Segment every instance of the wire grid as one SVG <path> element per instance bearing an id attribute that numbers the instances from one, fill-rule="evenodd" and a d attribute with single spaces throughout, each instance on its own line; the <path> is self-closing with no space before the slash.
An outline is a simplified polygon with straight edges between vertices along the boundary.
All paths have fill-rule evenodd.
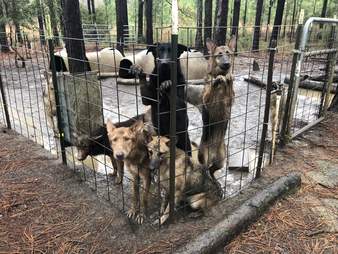
<path id="1" fill-rule="evenodd" d="M 226 147 L 226 155 L 225 166 L 216 172 L 215 176 L 223 191 L 223 200 L 236 194 L 254 180 L 259 156 L 259 145 L 262 141 L 268 143 L 271 136 L 271 129 L 266 140 L 261 140 L 265 103 L 265 87 L 258 87 L 244 80 L 244 78 L 255 77 L 266 84 L 268 56 L 266 44 L 261 43 L 261 50 L 253 53 L 249 47 L 245 49 L 240 45 L 233 64 L 234 87 L 235 95 L 227 130 L 224 140 Z M 30 53 L 31 57 L 25 60 L 25 66 L 21 68 L 16 67 L 13 54 L 4 55 L 1 60 L 1 75 L 4 82 L 12 126 L 14 130 L 36 142 L 52 153 L 60 154 L 59 139 L 55 138 L 52 126 L 47 120 L 49 111 L 48 104 L 44 103 L 43 93 L 49 97 L 48 87 L 51 83 L 46 78 L 43 72 L 49 71 L 50 58 L 45 47 L 39 44 L 41 38 L 33 35 L 31 41 L 31 49 L 26 44 L 16 47 L 22 54 Z M 115 123 L 130 119 L 145 112 L 145 107 L 142 103 L 142 99 L 140 89 L 135 78 L 131 85 L 123 85 L 115 74 L 124 67 L 120 67 L 116 49 L 116 43 L 111 43 L 112 58 L 110 63 L 101 62 L 100 50 L 107 45 L 97 40 L 94 45 L 91 37 L 90 43 L 84 42 L 88 51 L 92 54 L 89 63 L 92 69 L 97 71 L 99 77 L 103 76 L 102 69 L 110 69 L 112 77 L 98 80 L 102 96 L 102 104 L 97 105 L 88 103 L 88 98 L 78 98 L 78 101 L 86 103 L 91 107 L 101 107 L 105 124 L 109 118 Z M 101 155 L 95 156 L 89 156 L 83 161 L 77 161 L 77 149 L 73 146 L 67 146 L 66 151 L 67 164 L 94 190 L 122 211 L 128 211 L 131 206 L 132 194 L 131 186 L 133 177 L 125 167 L 122 185 L 116 185 L 111 174 L 113 170 L 109 155 L 111 151 L 110 146 L 105 146 Z M 275 66 L 273 80 L 281 85 L 283 79 L 289 72 L 292 45 L 289 36 L 279 38 L 278 52 L 275 59 Z M 203 128 L 200 111 L 194 106 L 187 104 L 187 111 L 189 122 L 188 132 L 191 140 L 199 144 Z M 161 215 L 160 204 L 163 197 L 163 190 L 160 183 L 155 179 L 151 185 L 149 203 L 150 216 L 147 220 L 151 222 L 158 219 Z M 145 48 L 145 44 L 127 44 L 125 51 L 135 63 L 139 50 Z M 186 31 L 186 38 L 180 36 L 180 43 L 184 43 L 188 46 L 193 47 L 195 42 L 189 39 L 195 32 L 196 28 L 181 28 L 180 31 Z M 270 151 L 267 145 L 263 155 L 263 166 L 267 163 Z M 177 209 L 185 213 L 189 211 L 186 204 L 178 204 Z M 101 146 L 105 145 L 93 137 L 89 137 L 90 142 L 94 145 Z M 260 65 L 260 71 L 252 71 L 254 59 Z M 83 78 L 83 84 L 90 87 L 91 83 L 85 74 Z M 157 28 L 158 34 L 166 34 L 167 28 Z M 74 89 L 74 83 L 70 82 L 65 90 L 66 94 L 68 89 Z M 248 27 L 246 31 L 252 31 L 254 27 Z M 59 37 L 64 41 L 73 39 Z M 58 47 L 55 52 L 61 52 Z M 56 105 L 61 108 L 66 105 Z M 105 128 L 104 124 L 100 123 L 101 127 Z M 157 90 L 157 99 L 160 91 Z M 261 37 L 261 42 L 266 39 Z"/>
<path id="2" fill-rule="evenodd" d="M 329 57 L 329 53 L 321 52 L 314 55 L 305 56 L 302 62 L 300 76 L 301 74 L 300 88 L 298 92 L 297 100 L 295 106 L 295 111 L 292 119 L 291 134 L 295 133 L 298 131 L 314 122 L 322 116 L 324 98 L 326 94 L 325 89 L 328 71 Z M 336 36 L 336 31 L 331 29 L 335 29 L 332 25 L 328 24 L 322 25 L 318 24 L 314 24 L 309 31 L 309 37 L 305 53 L 315 51 L 329 49 L 338 49 L 338 42 Z M 332 90 L 329 97 L 330 101 L 333 97 L 335 90 Z M 316 89 L 306 89 L 306 86 L 312 86 L 316 86 Z M 334 88 L 338 85 L 333 84 Z M 330 42 L 332 46 L 328 46 Z"/>

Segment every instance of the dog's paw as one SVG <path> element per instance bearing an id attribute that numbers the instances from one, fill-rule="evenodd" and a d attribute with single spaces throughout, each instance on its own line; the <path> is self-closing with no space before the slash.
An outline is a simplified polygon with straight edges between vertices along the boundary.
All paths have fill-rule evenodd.
<path id="1" fill-rule="evenodd" d="M 141 223 L 142 225 L 145 219 L 145 215 L 143 213 L 139 213 L 139 215 L 138 213 L 134 219 L 136 223 L 141 225 Z"/>
<path id="2" fill-rule="evenodd" d="M 219 75 L 214 79 L 213 84 L 216 86 L 220 84 L 225 83 L 225 81 L 226 81 L 224 76 L 220 75 Z"/>
<path id="3" fill-rule="evenodd" d="M 131 74 L 137 76 L 135 77 L 139 77 L 143 75 L 144 75 L 142 67 L 136 64 L 135 64 L 131 66 L 129 72 Z"/>
<path id="4" fill-rule="evenodd" d="M 122 183 L 122 179 L 121 176 L 117 175 L 115 178 L 114 182 L 117 186 L 118 185 Z"/>
<path id="5" fill-rule="evenodd" d="M 165 80 L 167 81 L 163 81 L 160 85 L 160 92 L 164 92 L 169 90 L 172 84 L 171 80 Z"/>
<path id="6" fill-rule="evenodd" d="M 132 209 L 129 209 L 127 213 L 127 217 L 130 219 L 132 219 L 136 218 L 137 214 L 137 212 L 134 208 L 130 208 Z"/>

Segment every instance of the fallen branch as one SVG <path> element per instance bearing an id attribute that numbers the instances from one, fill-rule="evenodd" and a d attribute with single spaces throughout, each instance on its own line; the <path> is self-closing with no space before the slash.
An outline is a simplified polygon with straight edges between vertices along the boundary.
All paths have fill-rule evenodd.
<path id="1" fill-rule="evenodd" d="M 307 80 L 304 80 L 299 83 L 299 87 L 301 88 L 313 90 L 318 91 L 323 91 L 324 87 L 324 82 L 315 81 L 306 79 Z M 336 84 L 332 84 L 331 91 L 329 92 L 334 93 L 335 93 L 337 88 L 337 86 Z M 283 83 L 290 84 L 290 80 L 289 77 L 285 77 L 284 81 L 285 82 Z"/>

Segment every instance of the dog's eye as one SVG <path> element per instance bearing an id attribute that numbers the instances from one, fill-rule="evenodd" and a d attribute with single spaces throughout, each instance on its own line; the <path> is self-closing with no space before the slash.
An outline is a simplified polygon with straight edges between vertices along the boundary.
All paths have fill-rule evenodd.
<path id="1" fill-rule="evenodd" d="M 113 142 L 117 142 L 117 138 L 113 138 L 112 140 Z"/>
<path id="2" fill-rule="evenodd" d="M 153 154 L 153 151 L 152 150 L 148 150 L 150 156 L 154 155 Z"/>
<path id="3" fill-rule="evenodd" d="M 218 56 L 219 54 L 219 56 L 223 55 L 222 52 L 219 52 Z"/>
<path id="4" fill-rule="evenodd" d="M 131 139 L 127 137 L 122 138 L 125 140 L 123 141 L 129 141 Z"/>

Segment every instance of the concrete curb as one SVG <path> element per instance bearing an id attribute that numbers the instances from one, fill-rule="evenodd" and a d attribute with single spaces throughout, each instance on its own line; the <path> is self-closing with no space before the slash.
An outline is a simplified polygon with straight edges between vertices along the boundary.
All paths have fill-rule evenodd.
<path id="1" fill-rule="evenodd" d="M 301 185 L 301 178 L 299 174 L 291 173 L 286 176 L 280 178 L 263 190 L 247 201 L 230 215 L 222 221 L 212 228 L 198 236 L 186 245 L 179 249 L 176 253 L 182 254 L 213 253 L 217 248 L 225 245 L 243 230 L 258 219 L 267 209 L 272 203 L 282 196 L 290 191 L 295 189 Z"/>

